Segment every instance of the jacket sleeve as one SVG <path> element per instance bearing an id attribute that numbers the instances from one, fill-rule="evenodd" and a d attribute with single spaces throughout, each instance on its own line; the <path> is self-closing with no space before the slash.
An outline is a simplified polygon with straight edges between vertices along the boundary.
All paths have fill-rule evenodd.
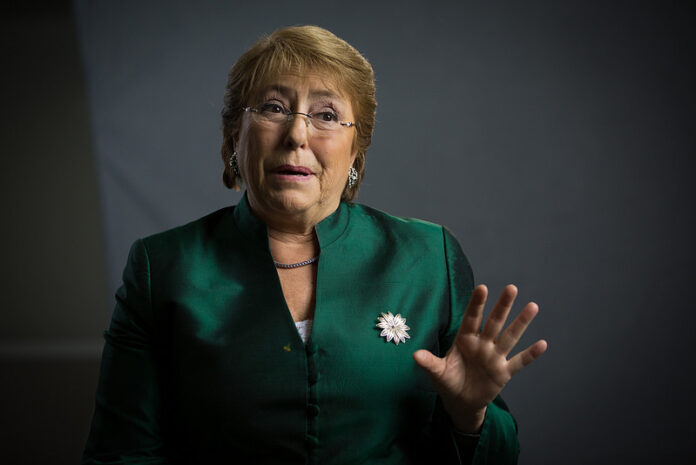
<path id="1" fill-rule="evenodd" d="M 160 391 L 157 360 L 153 333 L 154 329 L 150 281 L 150 266 L 146 248 L 141 239 L 132 245 L 123 277 L 123 284 L 116 293 L 116 304 L 109 329 L 104 332 L 105 342 L 101 363 L 95 410 L 89 436 L 83 457 L 83 465 L 143 464 L 151 465 L 168 463 L 163 454 L 160 426 Z"/>
<path id="2" fill-rule="evenodd" d="M 449 432 L 457 450 L 461 464 L 472 464 L 476 465 L 493 464 L 516 464 L 519 453 L 519 445 L 517 437 L 517 425 L 503 400 L 499 396 L 489 404 L 478 442 L 472 442 L 470 450 L 463 450 L 456 445 L 451 427 Z M 474 287 L 473 274 L 470 265 L 459 244 L 450 231 L 443 227 L 444 240 L 450 290 L 450 321 L 446 331 L 441 337 L 441 356 L 443 356 L 452 344 L 457 333 Z"/>

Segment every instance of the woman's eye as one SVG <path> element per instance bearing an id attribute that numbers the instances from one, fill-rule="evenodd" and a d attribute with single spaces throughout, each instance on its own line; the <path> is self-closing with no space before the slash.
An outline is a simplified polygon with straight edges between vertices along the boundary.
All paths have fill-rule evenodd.
<path id="1" fill-rule="evenodd" d="M 285 112 L 283 107 L 277 104 L 269 103 L 268 103 L 261 106 L 261 112 L 268 113 L 283 113 Z"/>
<path id="2" fill-rule="evenodd" d="M 313 117 L 326 122 L 334 122 L 338 120 L 338 118 L 336 114 L 332 112 L 319 112 L 312 116 Z"/>

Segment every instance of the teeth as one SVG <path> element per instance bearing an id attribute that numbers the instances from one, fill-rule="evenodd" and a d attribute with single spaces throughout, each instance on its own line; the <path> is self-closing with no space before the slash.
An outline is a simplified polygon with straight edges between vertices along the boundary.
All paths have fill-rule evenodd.
<path id="1" fill-rule="evenodd" d="M 300 172 L 286 171 L 281 171 L 278 173 L 282 174 L 295 175 L 307 176 L 307 173 Z"/>

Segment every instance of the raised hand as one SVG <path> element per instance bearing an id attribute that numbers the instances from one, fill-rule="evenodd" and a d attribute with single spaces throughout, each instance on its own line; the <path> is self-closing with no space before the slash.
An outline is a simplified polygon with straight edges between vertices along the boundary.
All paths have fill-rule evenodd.
<path id="1" fill-rule="evenodd" d="M 479 334 L 488 291 L 485 285 L 479 285 L 474 290 L 453 345 L 443 359 L 426 350 L 418 350 L 413 356 L 417 364 L 427 371 L 454 426 L 464 433 L 477 433 L 482 424 L 487 405 L 497 396 L 513 375 L 544 353 L 548 347 L 546 341 L 540 340 L 508 360 L 507 357 L 538 312 L 538 307 L 535 303 L 529 302 L 503 332 L 503 327 L 517 295 L 517 288 L 512 285 L 506 286 Z"/>

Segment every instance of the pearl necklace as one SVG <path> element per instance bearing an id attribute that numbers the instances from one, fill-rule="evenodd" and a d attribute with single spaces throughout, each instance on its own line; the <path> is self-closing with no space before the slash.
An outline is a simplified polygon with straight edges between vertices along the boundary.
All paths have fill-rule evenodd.
<path id="1" fill-rule="evenodd" d="M 274 263 L 277 268 L 286 269 L 291 269 L 300 267 L 308 265 L 313 263 L 317 261 L 319 257 L 315 255 L 315 257 L 309 259 L 301 262 L 289 264 L 280 263 L 274 260 Z"/>

